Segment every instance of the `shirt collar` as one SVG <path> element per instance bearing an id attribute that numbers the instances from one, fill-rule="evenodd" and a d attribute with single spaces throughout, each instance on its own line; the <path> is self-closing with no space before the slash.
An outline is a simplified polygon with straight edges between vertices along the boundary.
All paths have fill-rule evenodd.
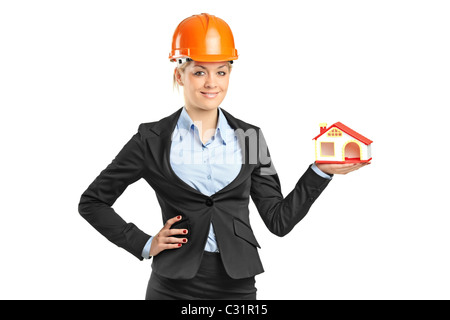
<path id="1" fill-rule="evenodd" d="M 221 109 L 219 108 L 218 107 L 219 112 L 218 119 L 218 123 L 216 133 L 216 135 L 219 135 L 223 142 L 223 144 L 227 144 L 228 141 L 227 136 L 229 133 L 229 126 L 227 121 Z"/>
<path id="2" fill-rule="evenodd" d="M 194 123 L 190 117 L 185 109 L 185 107 L 183 107 L 177 123 L 177 126 L 181 136 L 185 136 L 190 130 L 194 124 Z"/>
<path id="3" fill-rule="evenodd" d="M 217 129 L 216 127 L 215 136 L 220 137 L 224 144 L 228 144 L 226 143 L 231 141 L 229 140 L 235 136 L 231 133 L 235 132 L 229 125 L 227 120 L 219 106 L 218 110 L 219 110 Z M 185 108 L 183 106 L 177 125 L 179 132 L 180 136 L 184 137 L 195 125 L 193 121 L 188 114 Z"/>

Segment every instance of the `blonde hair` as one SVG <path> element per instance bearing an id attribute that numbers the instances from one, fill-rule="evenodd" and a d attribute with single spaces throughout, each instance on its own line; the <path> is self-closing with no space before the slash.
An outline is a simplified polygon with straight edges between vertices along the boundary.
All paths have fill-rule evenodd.
<path id="1" fill-rule="evenodd" d="M 177 88 L 178 93 L 179 91 L 179 87 L 180 87 L 176 79 L 176 71 L 177 69 L 180 73 L 184 73 L 186 68 L 193 62 L 193 60 L 189 60 L 184 63 L 180 65 L 177 65 L 176 70 L 174 70 L 173 77 L 173 89 Z M 228 66 L 229 72 L 231 72 L 233 64 L 231 63 L 233 62 L 228 61 Z"/>

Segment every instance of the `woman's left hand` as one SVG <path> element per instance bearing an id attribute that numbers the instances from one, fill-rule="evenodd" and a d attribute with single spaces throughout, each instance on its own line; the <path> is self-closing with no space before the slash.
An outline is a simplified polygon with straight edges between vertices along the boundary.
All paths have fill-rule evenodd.
<path id="1" fill-rule="evenodd" d="M 324 164 L 316 163 L 316 166 L 323 172 L 327 174 L 342 174 L 344 175 L 351 172 L 359 169 L 365 166 L 370 164 L 370 162 L 366 162 L 368 163 L 358 163 L 336 164 Z"/>

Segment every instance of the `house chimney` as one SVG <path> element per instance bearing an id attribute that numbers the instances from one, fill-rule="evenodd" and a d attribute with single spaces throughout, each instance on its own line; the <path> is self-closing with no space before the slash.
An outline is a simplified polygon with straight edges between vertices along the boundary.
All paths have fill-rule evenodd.
<path id="1" fill-rule="evenodd" d="M 321 123 L 319 124 L 320 128 L 320 134 L 324 133 L 326 131 L 327 123 Z"/>

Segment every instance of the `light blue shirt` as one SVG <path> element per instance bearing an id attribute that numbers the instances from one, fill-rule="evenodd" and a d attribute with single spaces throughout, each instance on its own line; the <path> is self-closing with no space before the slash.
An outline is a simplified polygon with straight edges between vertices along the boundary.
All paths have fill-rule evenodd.
<path id="1" fill-rule="evenodd" d="M 186 183 L 200 192 L 209 196 L 217 192 L 226 186 L 236 178 L 240 171 L 242 164 L 242 158 L 241 149 L 233 129 L 229 125 L 225 117 L 220 108 L 218 108 L 218 124 L 209 141 L 202 143 L 198 127 L 202 124 L 194 123 L 186 111 L 184 106 L 172 135 L 172 142 L 170 156 L 170 163 L 174 172 Z M 214 252 L 219 252 L 214 231 L 214 227 L 211 223 L 208 238 L 205 247 L 205 251 Z M 152 236 L 143 249 L 142 256 L 148 260 L 151 244 Z M 324 178 L 331 179 L 331 177 L 323 172 L 313 163 L 312 169 L 319 175 Z"/>

